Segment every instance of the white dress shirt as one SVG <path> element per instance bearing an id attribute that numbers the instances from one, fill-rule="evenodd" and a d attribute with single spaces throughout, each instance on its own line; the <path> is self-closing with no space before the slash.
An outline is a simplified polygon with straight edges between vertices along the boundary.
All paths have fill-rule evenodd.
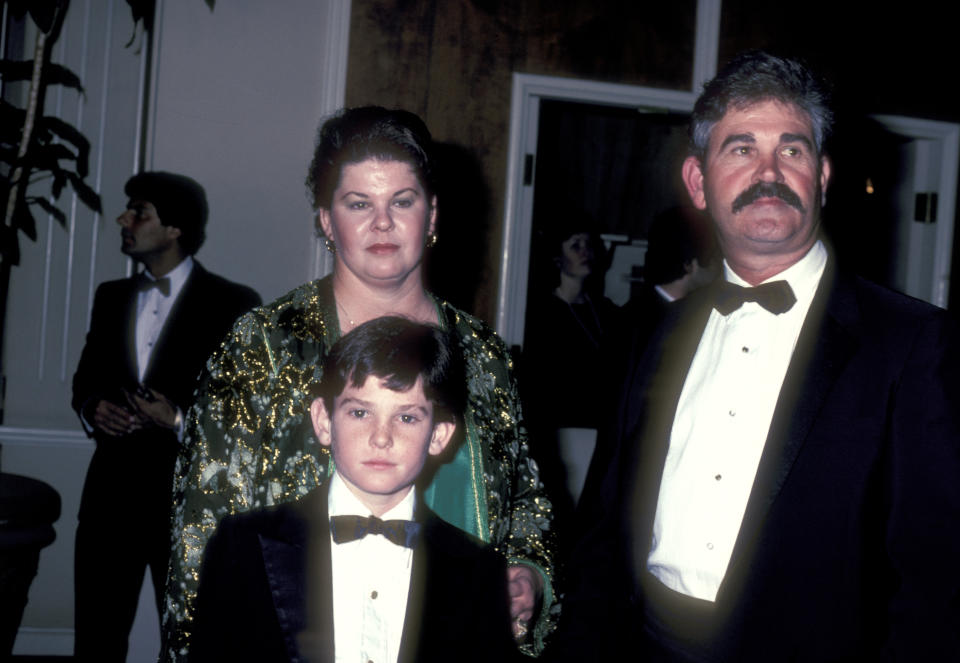
<path id="1" fill-rule="evenodd" d="M 154 348 L 170 312 L 194 265 L 192 257 L 188 256 L 165 276 L 170 279 L 170 290 L 168 295 L 164 295 L 158 288 L 150 288 L 137 293 L 137 313 L 136 334 L 138 379 L 142 382 L 149 366 Z M 142 275 L 151 281 L 157 280 L 150 272 L 145 270 Z"/>
<path id="2" fill-rule="evenodd" d="M 368 535 L 358 540 L 339 544 L 333 542 L 331 534 L 331 548 L 335 657 L 336 663 L 394 663 L 398 658 L 407 604 L 413 550 L 391 542 L 382 535 Z M 329 484 L 328 503 L 328 516 L 345 515 L 370 516 L 370 512 L 351 491 L 335 471 Z M 412 488 L 402 502 L 380 517 L 384 520 L 398 519 L 413 520 L 415 493 Z"/>
<path id="3" fill-rule="evenodd" d="M 646 564 L 651 573 L 672 590 L 712 602 L 725 575 L 761 457 L 780 390 L 802 326 L 828 259 L 823 245 L 819 240 L 800 261 L 767 281 L 787 280 L 798 300 L 789 311 L 776 316 L 752 301 L 726 316 L 712 310 L 682 390 L 671 433 L 655 516 L 652 547 Z M 725 279 L 739 285 L 750 286 L 734 273 L 724 261 Z"/>

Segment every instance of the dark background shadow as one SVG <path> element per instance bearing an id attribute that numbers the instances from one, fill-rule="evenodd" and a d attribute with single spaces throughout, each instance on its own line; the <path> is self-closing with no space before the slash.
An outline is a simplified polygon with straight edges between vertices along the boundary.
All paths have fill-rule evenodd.
<path id="1" fill-rule="evenodd" d="M 438 214 L 437 227 L 438 242 L 435 247 L 427 250 L 425 275 L 428 289 L 436 295 L 465 311 L 475 314 L 475 300 L 487 263 L 487 248 L 490 242 L 490 217 L 491 195 L 483 174 L 481 163 L 473 151 L 463 146 L 451 143 L 438 143 L 434 145 L 437 180 Z"/>

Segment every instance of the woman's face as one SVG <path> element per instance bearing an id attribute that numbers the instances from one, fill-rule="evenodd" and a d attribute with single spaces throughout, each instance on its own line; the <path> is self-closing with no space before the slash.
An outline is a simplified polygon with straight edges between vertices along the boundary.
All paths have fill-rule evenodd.
<path id="1" fill-rule="evenodd" d="M 418 278 L 427 234 L 434 231 L 436 214 L 436 196 L 428 197 L 412 166 L 405 161 L 371 159 L 343 166 L 339 183 L 333 194 L 329 209 L 319 209 L 318 219 L 325 235 L 336 244 L 337 270 L 344 269 L 368 285 L 379 287 L 393 286 L 411 277 Z"/>
<path id="2" fill-rule="evenodd" d="M 594 256 L 589 233 L 578 233 L 571 236 L 562 243 L 559 260 L 561 272 L 572 277 L 585 277 L 590 275 L 593 267 Z"/>

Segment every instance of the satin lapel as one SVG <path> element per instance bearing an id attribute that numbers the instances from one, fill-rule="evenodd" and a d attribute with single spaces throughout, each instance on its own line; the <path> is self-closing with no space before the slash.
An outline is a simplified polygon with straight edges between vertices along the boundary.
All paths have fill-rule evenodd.
<path id="1" fill-rule="evenodd" d="M 271 589 L 275 612 L 283 634 L 285 646 L 292 662 L 307 659 L 315 663 L 333 660 L 334 647 L 329 529 L 326 518 L 326 485 L 323 484 L 304 500 L 289 507 L 291 516 L 277 530 L 274 536 L 261 535 L 260 540 L 265 572 Z"/>
<path id="2" fill-rule="evenodd" d="M 128 374 L 132 379 L 134 385 L 139 382 L 136 333 L 137 317 L 137 302 L 138 296 L 137 277 L 133 276 L 129 281 L 130 285 L 128 294 L 124 303 L 123 319 L 125 323 L 125 351 L 124 355 Z"/>
<path id="3" fill-rule="evenodd" d="M 331 548 L 330 530 L 328 516 L 328 480 L 324 482 L 297 505 L 303 517 L 310 522 L 307 560 L 307 585 L 306 627 L 299 637 L 300 650 L 311 663 L 333 662 L 335 650 Z"/>
<path id="4" fill-rule="evenodd" d="M 297 635 L 303 628 L 305 601 L 305 552 L 306 540 L 295 542 L 260 535 L 260 539 L 265 571 L 271 590 L 275 612 L 283 635 L 285 648 L 292 660 L 297 660 L 299 655 Z"/>
<path id="5" fill-rule="evenodd" d="M 410 578 L 410 584 L 402 634 L 397 663 L 415 663 L 418 659 L 421 638 L 425 637 L 422 625 L 431 623 L 428 616 L 430 610 L 441 606 L 432 599 L 442 596 L 443 586 L 449 589 L 454 586 L 444 579 L 445 566 L 431 565 L 430 545 L 427 520 L 432 517 L 424 508 L 418 495 L 415 518 L 421 525 L 420 537 L 414 550 Z"/>
<path id="6" fill-rule="evenodd" d="M 797 346 L 788 368 L 776 407 L 767 439 L 731 558 L 731 566 L 720 592 L 734 574 L 734 566 L 743 565 L 749 556 L 747 548 L 754 540 L 770 508 L 776 500 L 833 386 L 857 348 L 858 342 L 859 313 L 852 285 L 836 275 L 832 259 L 827 267 L 799 336 Z"/>

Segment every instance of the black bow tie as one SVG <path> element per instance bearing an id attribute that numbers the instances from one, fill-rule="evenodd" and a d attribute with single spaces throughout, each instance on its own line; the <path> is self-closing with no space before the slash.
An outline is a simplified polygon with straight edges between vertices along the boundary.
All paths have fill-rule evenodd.
<path id="1" fill-rule="evenodd" d="M 138 290 L 143 291 L 147 291 L 152 288 L 156 288 L 165 296 L 169 296 L 171 289 L 171 282 L 169 277 L 165 277 L 158 279 L 151 279 L 145 275 L 141 275 L 138 285 Z"/>
<path id="2" fill-rule="evenodd" d="M 369 534 L 381 534 L 394 544 L 410 548 L 415 546 L 419 533 L 420 525 L 416 522 L 405 520 L 392 520 L 384 521 L 374 516 L 366 517 L 351 515 L 330 517 L 332 538 L 336 544 L 358 540 Z"/>
<path id="3" fill-rule="evenodd" d="M 720 282 L 716 295 L 714 306 L 720 314 L 725 316 L 738 309 L 746 302 L 750 301 L 755 302 L 770 312 L 776 314 L 780 314 L 790 310 L 797 300 L 788 282 L 783 279 L 769 283 L 765 283 L 755 287 L 743 287 L 727 281 Z"/>

